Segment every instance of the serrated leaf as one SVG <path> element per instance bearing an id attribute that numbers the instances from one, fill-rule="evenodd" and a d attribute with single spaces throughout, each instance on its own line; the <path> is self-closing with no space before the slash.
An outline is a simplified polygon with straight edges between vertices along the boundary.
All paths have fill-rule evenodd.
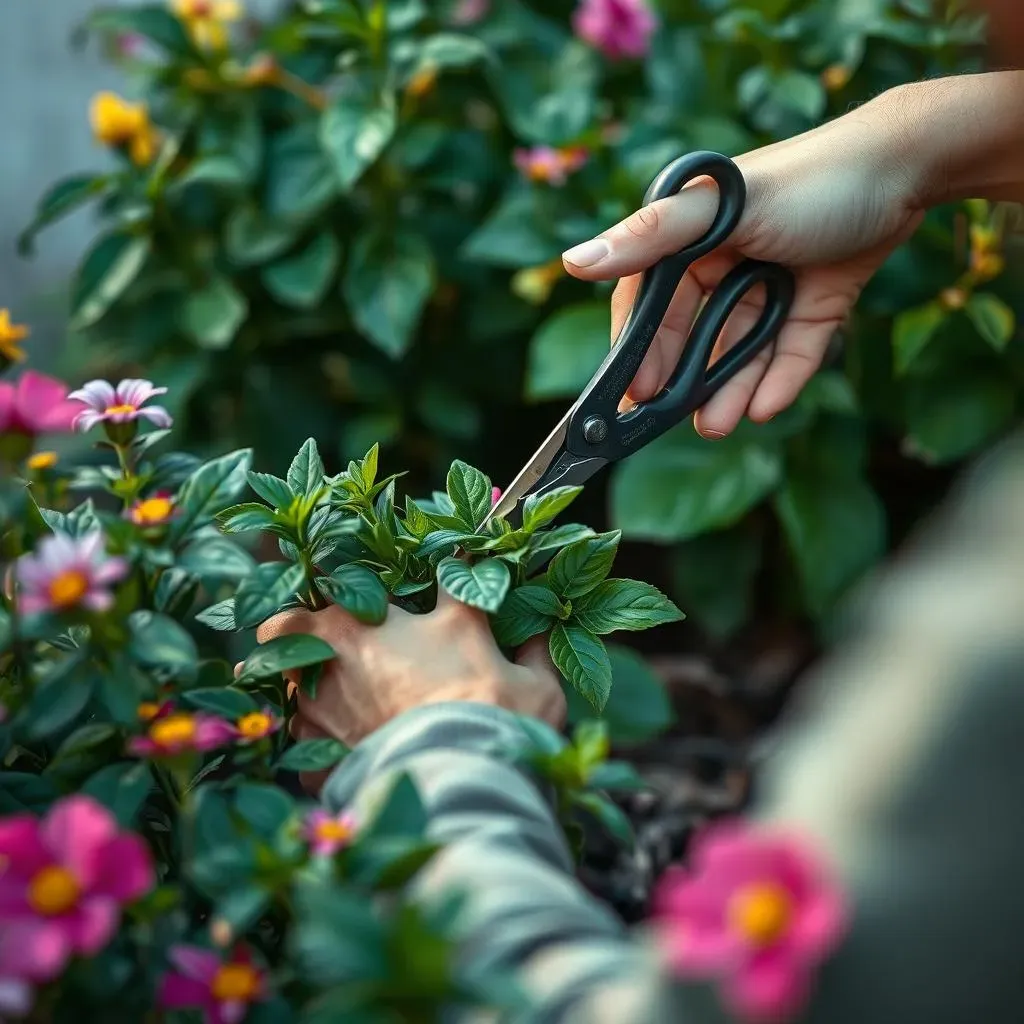
<path id="1" fill-rule="evenodd" d="M 325 469 L 314 438 L 309 438 L 304 443 L 290 465 L 287 475 L 287 484 L 295 494 L 306 496 L 316 493 L 324 484 Z"/>
<path id="2" fill-rule="evenodd" d="M 523 529 L 531 533 L 547 525 L 569 506 L 574 499 L 582 492 L 583 487 L 559 487 L 542 495 L 532 495 L 524 502 Z"/>
<path id="3" fill-rule="evenodd" d="M 334 649 L 326 642 L 318 637 L 307 634 L 288 634 L 269 641 L 259 646 L 245 660 L 238 682 L 242 683 L 272 676 L 290 669 L 320 664 L 335 657 Z"/>
<path id="4" fill-rule="evenodd" d="M 202 465 L 190 474 L 180 490 L 177 501 L 178 515 L 173 521 L 171 529 L 174 537 L 182 537 L 193 527 L 211 518 L 234 501 L 245 485 L 252 458 L 252 449 L 242 449 L 220 457 Z"/>
<path id="5" fill-rule="evenodd" d="M 661 624 L 683 620 L 684 615 L 668 597 L 651 585 L 640 581 L 611 579 L 606 580 L 574 602 L 572 615 L 575 622 L 596 634 L 606 634 L 622 630 L 639 631 Z"/>
<path id="6" fill-rule="evenodd" d="M 397 124 L 397 114 L 394 96 L 390 93 L 375 93 L 367 87 L 355 92 L 349 91 L 337 97 L 323 115 L 320 128 L 320 138 L 324 149 L 331 159 L 338 179 L 345 190 L 351 188 L 382 153 L 394 134 Z"/>
<path id="7" fill-rule="evenodd" d="M 389 604 L 388 591 L 373 570 L 358 564 L 347 564 L 338 568 L 327 578 L 317 578 L 316 583 L 324 595 L 362 622 L 371 625 L 378 625 L 386 619 Z"/>
<path id="8" fill-rule="evenodd" d="M 183 694 L 182 699 L 188 706 L 215 714 L 226 719 L 234 720 L 258 709 L 256 702 L 249 694 L 230 687 L 206 687 L 189 690 Z"/>
<path id="9" fill-rule="evenodd" d="M 276 769 L 297 772 L 323 771 L 332 768 L 345 758 L 349 752 L 348 748 L 338 741 L 330 738 L 319 738 L 297 742 L 288 748 L 276 764 Z"/>
<path id="10" fill-rule="evenodd" d="M 285 605 L 294 600 L 305 579 L 305 571 L 302 565 L 279 562 L 260 565 L 252 576 L 243 581 L 235 596 L 234 617 L 238 628 L 245 629 L 258 625 L 275 614 Z"/>
<path id="11" fill-rule="evenodd" d="M 612 686 L 612 670 L 608 654 L 601 639 L 580 626 L 569 626 L 559 623 L 552 630 L 549 642 L 549 651 L 556 667 L 573 687 L 600 713 L 607 701 Z"/>
<path id="12" fill-rule="evenodd" d="M 286 481 L 274 475 L 254 471 L 250 471 L 247 476 L 250 487 L 275 509 L 288 509 L 296 495 Z"/>
<path id="13" fill-rule="evenodd" d="M 214 603 L 196 615 L 196 621 L 217 631 L 233 631 L 237 629 L 234 611 L 234 597 Z"/>
<path id="14" fill-rule="evenodd" d="M 277 525 L 274 510 L 259 502 L 248 502 L 233 506 L 217 514 L 217 518 L 223 530 L 228 534 L 265 530 L 269 527 Z"/>
<path id="15" fill-rule="evenodd" d="M 437 577 L 441 586 L 458 601 L 491 613 L 497 612 L 504 600 L 510 585 L 509 569 L 498 559 L 487 559 L 473 565 L 454 557 L 447 557 L 440 562 L 437 569 Z"/>
<path id="16" fill-rule="evenodd" d="M 543 586 L 528 584 L 509 593 L 491 624 L 497 642 L 504 647 L 518 647 L 534 636 L 544 633 L 562 615 L 562 603 L 551 590 Z"/>
<path id="17" fill-rule="evenodd" d="M 621 536 L 621 531 L 612 531 L 570 544 L 555 556 L 548 570 L 548 584 L 555 593 L 566 598 L 576 598 L 594 589 L 610 572 Z"/>
<path id="18" fill-rule="evenodd" d="M 459 517 L 463 519 L 466 525 L 475 530 L 491 510 L 492 485 L 488 477 L 479 470 L 459 460 L 452 463 L 447 476 L 447 492 Z"/>

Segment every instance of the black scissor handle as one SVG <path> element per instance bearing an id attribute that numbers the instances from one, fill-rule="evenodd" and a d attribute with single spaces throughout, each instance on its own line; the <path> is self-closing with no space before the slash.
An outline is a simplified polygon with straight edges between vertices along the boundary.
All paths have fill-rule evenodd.
<path id="1" fill-rule="evenodd" d="M 632 308 L 618 339 L 578 401 L 568 424 L 566 445 L 576 456 L 619 460 L 655 438 L 698 409 L 776 336 L 788 316 L 796 286 L 790 271 L 778 265 L 747 259 L 728 273 L 708 299 L 693 328 L 676 369 L 663 393 L 622 415 L 616 409 L 644 359 L 682 279 L 692 264 L 725 243 L 739 224 L 747 195 L 741 171 L 730 158 L 711 152 L 695 152 L 679 158 L 660 172 L 646 192 L 644 206 L 675 194 L 693 180 L 707 176 L 716 182 L 720 203 L 712 225 L 702 238 L 661 260 L 643 274 Z M 709 369 L 714 345 L 729 316 L 746 294 L 761 283 L 767 287 L 762 315 L 752 329 Z"/>

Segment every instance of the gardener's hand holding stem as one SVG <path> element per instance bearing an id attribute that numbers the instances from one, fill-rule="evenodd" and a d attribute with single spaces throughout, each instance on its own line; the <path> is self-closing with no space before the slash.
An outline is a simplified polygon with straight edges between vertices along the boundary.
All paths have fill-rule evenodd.
<path id="1" fill-rule="evenodd" d="M 728 246 L 697 262 L 680 286 L 665 321 L 627 395 L 632 402 L 650 399 L 663 388 L 676 364 L 701 301 L 744 256 L 786 264 L 797 273 L 797 291 L 792 312 L 775 345 L 725 387 L 697 414 L 696 425 L 705 438 L 720 438 L 733 430 L 743 416 L 762 423 L 788 407 L 820 366 L 831 338 L 850 312 L 864 286 L 892 252 L 912 235 L 929 207 L 955 199 L 1024 200 L 1024 71 L 958 77 L 898 87 L 833 121 L 800 136 L 737 157 L 748 191 L 745 213 Z M 617 336 L 627 316 L 642 270 L 701 237 L 709 228 L 718 205 L 715 185 L 705 178 L 671 197 L 646 206 L 601 235 L 568 251 L 563 258 L 569 274 L 590 281 L 620 279 L 612 299 L 612 338 Z M 725 351 L 756 321 L 763 297 L 755 291 L 737 310 L 718 344 Z"/>

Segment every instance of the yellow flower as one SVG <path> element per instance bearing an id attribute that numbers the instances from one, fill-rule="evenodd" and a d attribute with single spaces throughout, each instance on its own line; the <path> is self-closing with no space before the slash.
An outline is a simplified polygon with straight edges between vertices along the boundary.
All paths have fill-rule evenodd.
<path id="1" fill-rule="evenodd" d="M 0 354 L 12 362 L 24 360 L 25 356 L 24 350 L 19 343 L 29 336 L 30 331 L 27 326 L 11 323 L 9 309 L 0 307 Z"/>
<path id="2" fill-rule="evenodd" d="M 145 104 L 128 102 L 112 92 L 101 92 L 94 97 L 91 105 L 90 120 L 95 138 L 102 144 L 113 147 L 130 144 L 134 137 L 149 128 L 149 119 Z"/>
<path id="3" fill-rule="evenodd" d="M 197 46 L 208 49 L 225 49 L 228 41 L 226 23 L 236 21 L 242 16 L 242 5 L 236 0 L 171 0 L 171 10 L 185 25 Z"/>
<path id="4" fill-rule="evenodd" d="M 406 92 L 410 97 L 418 99 L 428 95 L 435 87 L 438 75 L 436 67 L 428 64 L 416 72 L 406 85 Z"/>
<path id="5" fill-rule="evenodd" d="M 549 297 L 556 283 L 564 275 L 564 268 L 559 258 L 548 264 L 521 270 L 514 275 L 511 284 L 512 292 L 527 302 L 534 305 L 542 305 Z"/>
<path id="6" fill-rule="evenodd" d="M 52 468 L 58 463 L 58 456 L 56 452 L 52 451 L 39 451 L 29 457 L 26 461 L 26 466 L 29 471 L 38 472 L 44 471 Z"/>
<path id="7" fill-rule="evenodd" d="M 825 69 L 821 75 L 821 80 L 825 89 L 830 92 L 837 92 L 844 88 L 849 82 L 851 77 L 851 70 L 842 64 L 833 64 Z"/>

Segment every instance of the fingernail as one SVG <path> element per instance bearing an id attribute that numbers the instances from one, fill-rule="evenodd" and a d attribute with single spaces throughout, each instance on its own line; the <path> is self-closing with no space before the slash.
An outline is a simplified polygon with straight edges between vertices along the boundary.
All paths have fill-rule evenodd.
<path id="1" fill-rule="evenodd" d="M 719 431 L 710 429 L 705 429 L 701 431 L 703 437 L 710 440 L 719 440 L 724 438 L 725 434 Z"/>
<path id="2" fill-rule="evenodd" d="M 611 248 L 608 242 L 602 238 L 595 238 L 580 244 L 563 253 L 563 259 L 575 266 L 583 268 L 590 267 L 602 260 L 610 254 Z"/>

